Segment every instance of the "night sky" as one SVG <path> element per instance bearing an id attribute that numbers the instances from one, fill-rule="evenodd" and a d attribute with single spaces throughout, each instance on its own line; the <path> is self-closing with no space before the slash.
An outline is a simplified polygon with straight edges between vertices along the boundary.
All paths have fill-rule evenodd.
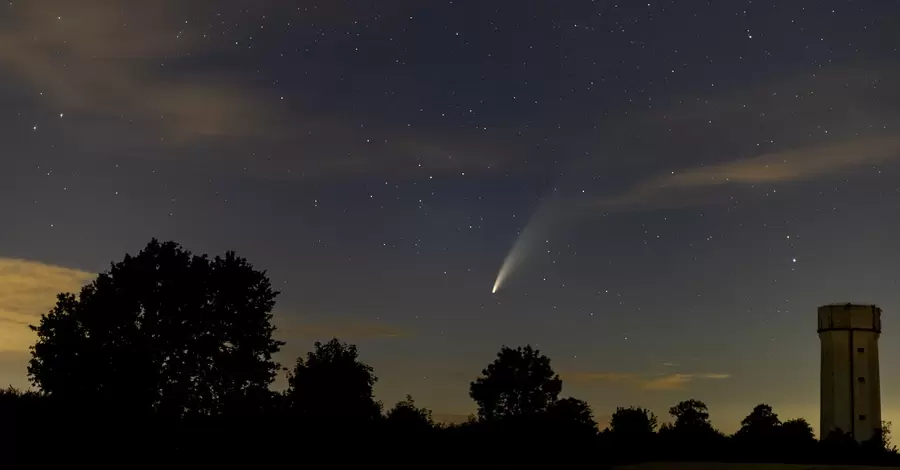
<path id="1" fill-rule="evenodd" d="M 603 423 L 617 406 L 642 405 L 664 416 L 668 407 L 687 397 L 706 401 L 715 425 L 730 433 L 758 402 L 770 403 L 783 419 L 803 416 L 818 428 L 819 341 L 816 332 L 816 306 L 832 302 L 876 303 L 884 309 L 881 361 L 884 419 L 900 422 L 900 293 L 900 2 L 893 0 L 690 1 L 334 0 L 211 1 L 15 0 L 0 5 L 0 383 L 26 387 L 27 347 L 35 338 L 26 328 L 50 307 L 59 290 L 73 290 L 154 237 L 175 240 L 194 252 L 216 254 L 232 249 L 266 271 L 282 294 L 275 309 L 284 365 L 332 335 L 356 343 L 379 377 L 375 393 L 388 407 L 408 393 L 442 419 L 457 419 L 475 410 L 467 386 L 503 345 L 537 344 L 564 379 L 564 394 L 586 399 Z M 496 295 L 491 292 L 505 259 L 504 278 Z"/>

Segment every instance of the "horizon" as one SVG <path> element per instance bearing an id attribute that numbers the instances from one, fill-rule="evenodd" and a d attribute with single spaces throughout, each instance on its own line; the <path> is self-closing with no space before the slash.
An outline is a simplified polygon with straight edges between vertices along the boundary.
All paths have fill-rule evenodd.
<path id="1" fill-rule="evenodd" d="M 667 405 L 651 406 L 639 400 L 604 406 L 599 406 L 590 399 L 585 399 L 591 406 L 600 429 L 606 428 L 610 417 L 617 407 L 640 406 L 648 409 L 658 416 L 660 425 L 674 421 L 668 413 L 668 407 L 688 398 L 699 399 L 709 405 L 711 422 L 716 429 L 730 436 L 740 428 L 740 421 L 759 403 L 769 404 L 782 421 L 799 417 L 807 420 L 818 438 L 819 426 L 818 363 L 816 367 L 815 402 L 804 406 L 790 407 L 779 401 L 752 400 L 725 407 L 719 402 L 708 398 L 702 389 L 692 392 L 688 385 L 697 380 L 725 380 L 733 378 L 727 374 L 681 374 L 677 372 L 640 377 L 626 372 L 610 372 L 599 374 L 584 373 L 568 370 L 556 370 L 563 380 L 563 396 L 585 397 L 585 394 L 569 393 L 568 390 L 586 382 L 601 381 L 611 387 L 621 384 L 633 394 L 656 398 L 657 404 L 660 395 L 671 397 L 673 401 Z M 306 325 L 295 322 L 280 325 L 277 303 L 273 320 L 277 328 L 275 337 L 288 342 L 275 357 L 285 367 L 293 363 L 296 358 L 311 350 L 315 340 L 324 342 L 332 338 L 317 336 L 327 331 L 334 333 L 342 331 L 347 336 L 337 338 L 360 347 L 361 360 L 374 366 L 376 377 L 381 377 L 378 365 L 367 360 L 365 344 L 404 336 L 403 332 L 393 332 L 372 324 L 331 324 L 327 330 L 320 325 Z M 442 409 L 439 404 L 425 402 L 417 398 L 417 402 L 432 410 L 436 421 L 448 424 L 464 423 L 469 416 L 476 415 L 475 404 L 468 398 L 468 385 L 495 356 L 496 352 L 492 355 L 485 357 L 481 363 L 473 362 L 471 369 L 471 378 L 460 386 L 457 395 L 462 395 L 469 406 L 450 410 Z M 19 390 L 37 390 L 28 382 L 25 370 L 27 358 L 22 358 L 20 374 L 10 373 L 0 376 Z M 379 393 L 379 381 L 375 385 L 375 395 L 386 410 L 404 398 L 406 394 L 401 390 L 391 394 Z M 281 392 L 287 388 L 286 374 L 280 372 L 270 387 Z M 882 407 L 882 421 L 893 422 L 892 418 L 898 415 L 897 409 Z M 38 297 L 45 302 L 53 302 L 56 294 L 48 295 L 51 286 L 41 286 L 46 290 Z M 84 272 L 79 273 L 72 271 L 72 278 L 93 280 L 94 275 Z M 0 260 L 0 281 L 5 270 L 12 270 Z M 77 293 L 76 285 L 69 279 L 68 290 Z M 66 271 L 66 268 L 41 266 L 41 269 Z M 554 359 L 553 353 L 542 349 L 541 352 Z M 21 268 L 15 270 L 19 275 L 29 270 Z M 519 346 L 513 344 L 497 345 L 497 351 L 502 346 Z M 671 369 L 677 365 L 670 363 L 663 366 Z M 891 394 L 882 387 L 882 396 Z M 848 303 L 824 304 L 842 306 Z M 0 314 L 4 311 L 0 302 Z M 302 346 L 291 342 L 303 342 Z M 33 286 L 28 293 L 33 295 Z"/>

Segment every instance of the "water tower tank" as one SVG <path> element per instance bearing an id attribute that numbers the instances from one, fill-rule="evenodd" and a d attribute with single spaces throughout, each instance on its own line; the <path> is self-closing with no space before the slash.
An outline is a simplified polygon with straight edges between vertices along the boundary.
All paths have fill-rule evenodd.
<path id="1" fill-rule="evenodd" d="M 818 330 L 821 346 L 820 438 L 826 438 L 831 431 L 838 430 L 851 434 L 859 441 L 870 439 L 881 427 L 881 411 L 878 342 L 881 331 L 881 309 L 873 305 L 835 304 L 818 307 Z"/>

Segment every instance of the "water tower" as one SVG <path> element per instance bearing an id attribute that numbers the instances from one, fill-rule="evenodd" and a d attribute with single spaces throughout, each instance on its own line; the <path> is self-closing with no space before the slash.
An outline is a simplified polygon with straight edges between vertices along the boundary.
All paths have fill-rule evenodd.
<path id="1" fill-rule="evenodd" d="M 881 413 L 878 342 L 881 331 L 881 309 L 873 305 L 834 304 L 818 307 L 818 332 L 821 342 L 820 438 L 826 438 L 831 431 L 838 429 L 846 433 L 851 433 L 859 442 L 871 438 L 881 427 Z"/>

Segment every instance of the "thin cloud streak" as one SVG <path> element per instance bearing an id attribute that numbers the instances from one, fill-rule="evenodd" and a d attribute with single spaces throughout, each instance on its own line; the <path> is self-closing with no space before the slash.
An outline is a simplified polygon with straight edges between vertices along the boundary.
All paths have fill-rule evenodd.
<path id="1" fill-rule="evenodd" d="M 705 166 L 700 166 L 647 180 L 621 195 L 599 201 L 596 206 L 609 210 L 621 210 L 645 207 L 656 207 L 678 204 L 677 196 L 683 192 L 727 185 L 749 185 L 790 183 L 813 180 L 859 166 L 879 164 L 900 157 L 900 140 L 889 137 L 850 138 L 828 145 L 795 149 Z"/>
<path id="2" fill-rule="evenodd" d="M 662 375 L 645 375 L 633 373 L 609 372 L 579 372 L 564 375 L 564 379 L 579 383 L 603 382 L 608 383 L 622 384 L 637 389 L 649 391 L 660 391 L 683 390 L 690 384 L 699 380 L 722 380 L 731 378 L 730 374 L 716 373 L 678 373 Z"/>

